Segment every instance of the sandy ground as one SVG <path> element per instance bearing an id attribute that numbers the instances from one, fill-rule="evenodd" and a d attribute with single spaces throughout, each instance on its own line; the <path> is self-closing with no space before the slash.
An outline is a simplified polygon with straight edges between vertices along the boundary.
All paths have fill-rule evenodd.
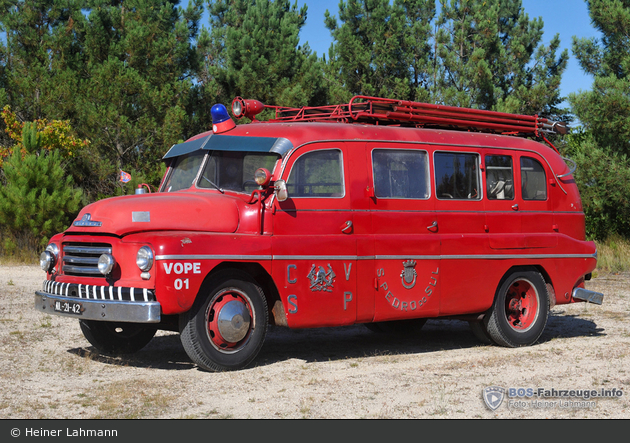
<path id="1" fill-rule="evenodd" d="M 210 373 L 197 370 L 183 350 L 177 333 L 160 332 L 144 350 L 123 359 L 99 355 L 83 336 L 76 320 L 41 314 L 33 309 L 33 292 L 41 287 L 43 273 L 35 266 L 0 266 L 0 419 L 182 418 L 187 419 L 224 418 L 324 418 L 328 419 L 443 418 L 630 418 L 630 275 L 605 275 L 588 282 L 586 287 L 605 293 L 603 306 L 584 303 L 554 307 L 540 342 L 532 347 L 512 349 L 483 345 L 473 336 L 466 322 L 430 320 L 421 333 L 410 338 L 372 333 L 362 326 L 306 330 L 270 329 L 264 346 L 252 368 L 230 373 Z M 485 405 L 481 391 L 488 387 L 602 391 L 613 395 L 608 398 L 559 397 L 507 397 L 494 412 Z"/>

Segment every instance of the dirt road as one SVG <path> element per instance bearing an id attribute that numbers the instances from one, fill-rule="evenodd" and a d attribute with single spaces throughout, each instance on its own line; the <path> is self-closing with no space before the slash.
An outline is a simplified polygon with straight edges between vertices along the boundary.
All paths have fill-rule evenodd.
<path id="1" fill-rule="evenodd" d="M 141 352 L 121 359 L 99 355 L 82 336 L 76 320 L 40 314 L 33 309 L 33 292 L 41 287 L 43 273 L 35 266 L 0 266 L 0 419 L 82 418 L 331 418 L 630 418 L 630 275 L 605 275 L 587 283 L 587 288 L 605 293 L 604 305 L 578 304 L 554 307 L 540 342 L 532 347 L 513 349 L 482 345 L 472 334 L 466 322 L 430 320 L 418 336 L 408 337 L 374 334 L 361 325 L 343 328 L 305 330 L 269 329 L 266 342 L 253 367 L 238 372 L 210 373 L 197 370 L 184 352 L 177 334 L 161 332 Z M 492 386 L 523 389 L 523 397 L 507 397 L 494 412 L 484 404 L 481 391 Z M 582 396 L 560 397 L 565 389 L 604 392 L 608 398 L 586 398 Z M 527 397 L 527 388 L 537 391 L 539 387 L 555 397 Z"/>

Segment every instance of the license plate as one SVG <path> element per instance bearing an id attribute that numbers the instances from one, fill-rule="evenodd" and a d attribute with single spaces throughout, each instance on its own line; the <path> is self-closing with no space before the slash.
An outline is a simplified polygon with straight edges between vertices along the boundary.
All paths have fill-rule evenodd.
<path id="1" fill-rule="evenodd" d="M 73 301 L 54 301 L 54 311 L 57 312 L 68 314 L 81 315 L 83 311 L 82 303 Z"/>

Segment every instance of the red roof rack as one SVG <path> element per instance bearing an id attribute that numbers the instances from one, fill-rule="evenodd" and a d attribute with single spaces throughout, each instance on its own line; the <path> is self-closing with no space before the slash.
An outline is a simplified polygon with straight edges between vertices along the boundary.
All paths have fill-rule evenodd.
<path id="1" fill-rule="evenodd" d="M 565 123 L 551 121 L 536 115 L 532 116 L 505 113 L 475 109 L 365 96 L 355 96 L 346 104 L 315 107 L 303 107 L 297 108 L 265 105 L 253 100 L 244 100 L 238 96 L 233 103 L 233 112 L 237 102 L 239 111 L 234 113 L 238 119 L 245 115 L 255 121 L 255 112 L 246 113 L 244 109 L 255 109 L 256 114 L 264 109 L 275 109 L 275 118 L 269 121 L 279 122 L 318 121 L 423 127 L 453 129 L 515 135 L 533 135 L 538 136 L 542 133 L 566 134 L 568 129 Z"/>

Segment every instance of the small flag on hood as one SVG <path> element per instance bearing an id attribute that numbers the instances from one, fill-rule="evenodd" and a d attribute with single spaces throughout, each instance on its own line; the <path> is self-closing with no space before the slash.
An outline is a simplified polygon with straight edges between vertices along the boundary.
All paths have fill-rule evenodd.
<path id="1" fill-rule="evenodd" d="M 131 179 L 131 175 L 121 170 L 120 171 L 120 181 L 124 183 L 126 183 L 130 181 Z"/>

